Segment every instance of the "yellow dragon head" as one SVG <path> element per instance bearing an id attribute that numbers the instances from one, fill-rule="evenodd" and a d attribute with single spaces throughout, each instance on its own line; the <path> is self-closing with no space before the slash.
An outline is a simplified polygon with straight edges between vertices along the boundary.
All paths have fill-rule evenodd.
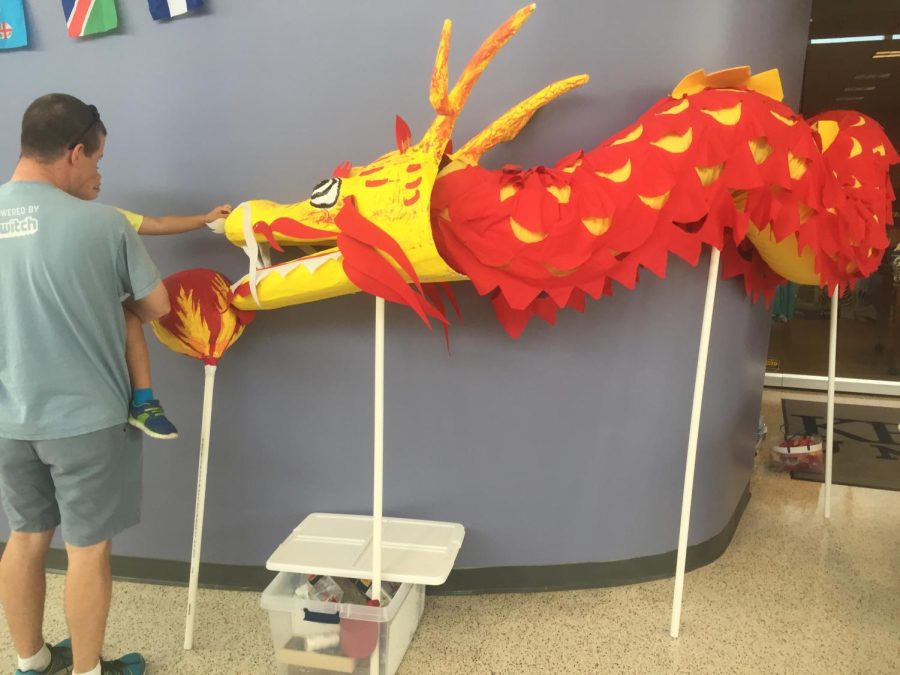
<path id="1" fill-rule="evenodd" d="M 533 4 L 520 9 L 486 39 L 468 63 L 452 90 L 449 85 L 448 67 L 451 21 L 444 21 L 428 96 L 437 116 L 419 142 L 412 145 L 410 129 L 399 116 L 396 121 L 396 149 L 363 166 L 339 165 L 330 178 L 316 185 L 309 198 L 290 205 L 261 200 L 244 201 L 226 220 L 222 230 L 230 241 L 244 249 L 251 261 L 248 275 L 236 284 L 235 306 L 247 309 L 269 309 L 319 300 L 364 290 L 412 306 L 420 315 L 433 314 L 421 297 L 421 283 L 465 280 L 440 257 L 433 240 L 430 218 L 431 193 L 440 168 L 448 163 L 475 163 L 488 148 L 514 137 L 540 107 L 588 80 L 586 74 L 554 83 L 518 105 L 464 145 L 458 152 L 448 155 L 452 129 L 475 83 L 498 51 L 513 37 L 535 9 Z M 281 252 L 283 246 L 299 247 L 308 255 L 280 265 L 271 265 L 270 246 Z M 415 282 L 416 288 L 409 289 L 408 282 Z M 379 277 L 378 266 L 386 267 Z"/>

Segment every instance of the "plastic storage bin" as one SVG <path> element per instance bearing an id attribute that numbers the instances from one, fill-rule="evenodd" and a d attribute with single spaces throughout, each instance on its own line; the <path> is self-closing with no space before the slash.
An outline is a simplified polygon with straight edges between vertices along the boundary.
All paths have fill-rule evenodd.
<path id="1" fill-rule="evenodd" d="M 396 673 L 415 632 L 424 609 L 424 585 L 403 583 L 389 603 L 382 607 L 323 602 L 297 597 L 296 589 L 305 583 L 306 575 L 280 572 L 263 593 L 260 606 L 268 610 L 279 675 L 332 675 L 336 673 L 349 673 L 353 675 L 392 675 Z M 369 654 L 377 641 L 378 647 L 378 662 L 374 667 Z M 373 638 L 367 641 L 366 634 Z"/>
<path id="2" fill-rule="evenodd" d="M 771 465 L 773 469 L 788 472 L 798 471 L 810 473 L 824 473 L 823 443 L 820 436 L 791 436 L 772 446 Z"/>

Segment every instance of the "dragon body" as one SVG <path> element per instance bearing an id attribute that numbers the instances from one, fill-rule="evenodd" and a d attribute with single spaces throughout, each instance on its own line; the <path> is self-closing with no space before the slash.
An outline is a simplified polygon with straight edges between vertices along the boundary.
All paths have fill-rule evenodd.
<path id="1" fill-rule="evenodd" d="M 447 69 L 451 23 L 445 21 L 429 94 L 437 116 L 420 142 L 412 146 L 408 126 L 397 118 L 397 148 L 365 166 L 341 165 L 304 200 L 293 204 L 246 201 L 225 220 L 224 233 L 250 256 L 250 273 L 234 285 L 234 304 L 241 309 L 270 309 L 363 291 L 412 307 L 424 321 L 447 321 L 435 285 L 468 279 L 480 294 L 489 296 L 506 331 L 517 337 L 533 315 L 552 322 L 559 308 L 583 309 L 586 299 L 612 293 L 615 283 L 633 289 L 641 267 L 663 277 L 670 253 L 696 265 L 704 245 L 722 250 L 723 277 L 742 277 L 748 296 L 771 298 L 777 285 L 786 280 L 833 288 L 847 288 L 876 269 L 887 246 L 893 194 L 887 172 L 899 156 L 876 121 L 853 111 L 827 112 L 807 121 L 784 105 L 777 71 L 753 75 L 746 66 L 713 73 L 694 72 L 629 127 L 590 150 L 572 153 L 552 167 L 486 169 L 478 163 L 489 149 L 514 137 L 540 107 L 588 81 L 584 75 L 556 82 L 518 104 L 454 152 L 448 147 L 453 126 L 475 82 L 496 52 L 513 36 L 534 8 L 521 9 L 487 39 L 450 90 Z M 269 248 L 306 247 L 308 256 L 272 266 Z"/>

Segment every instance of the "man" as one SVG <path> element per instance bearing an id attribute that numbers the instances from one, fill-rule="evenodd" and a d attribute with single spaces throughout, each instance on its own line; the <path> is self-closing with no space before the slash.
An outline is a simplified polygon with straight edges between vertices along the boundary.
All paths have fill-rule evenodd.
<path id="1" fill-rule="evenodd" d="M 109 662 L 100 659 L 111 594 L 110 541 L 116 534 L 140 521 L 141 436 L 126 425 L 130 388 L 126 360 L 122 298 L 130 295 L 129 306 L 145 323 L 169 313 L 168 298 L 158 272 L 133 228 L 116 209 L 90 202 L 100 189 L 99 162 L 102 156 L 107 132 L 96 109 L 69 95 L 53 94 L 36 99 L 23 115 L 20 158 L 10 181 L 0 187 L 0 359 L 0 495 L 12 531 L 0 564 L 0 596 L 19 661 L 17 675 L 64 673 L 99 675 L 142 675 L 145 660 L 137 653 Z M 60 525 L 68 556 L 65 608 L 71 638 L 55 646 L 45 645 L 42 632 L 46 554 L 56 527 Z"/>

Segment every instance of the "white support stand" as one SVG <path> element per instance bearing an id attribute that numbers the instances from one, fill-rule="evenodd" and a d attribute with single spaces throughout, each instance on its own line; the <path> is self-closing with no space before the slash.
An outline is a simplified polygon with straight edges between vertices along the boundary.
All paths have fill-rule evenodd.
<path id="1" fill-rule="evenodd" d="M 383 498 L 384 466 L 384 399 L 385 395 L 384 376 L 385 348 L 385 299 L 376 296 L 375 309 L 374 401 L 374 451 L 373 492 L 372 549 L 373 576 L 372 581 L 372 599 L 377 600 L 381 598 L 382 578 Z M 380 636 L 370 659 L 370 673 L 380 673 Z"/>
<path id="2" fill-rule="evenodd" d="M 193 535 L 189 588 L 185 630 L 184 650 L 192 650 L 197 597 L 204 517 L 212 407 L 216 369 L 216 365 L 204 365 L 205 377 L 198 478 Z"/>
<path id="3" fill-rule="evenodd" d="M 706 371 L 719 265 L 720 251 L 712 246 L 708 280 L 704 308 L 694 390 L 687 455 L 678 547 L 674 595 L 670 632 L 673 639 L 679 636 L 690 519 L 693 487 Z"/>
<path id="4" fill-rule="evenodd" d="M 384 379 L 385 344 L 385 302 L 383 298 L 376 297 L 375 326 L 374 392 L 374 452 L 373 493 L 373 562 L 372 599 L 380 598 L 382 579 L 382 540 L 384 453 L 384 398 L 385 394 Z"/>
<path id="5" fill-rule="evenodd" d="M 825 468 L 824 500 L 825 504 L 824 510 L 826 520 L 831 518 L 831 496 L 833 464 L 833 440 L 836 368 L 837 320 L 838 319 L 840 294 L 839 287 L 835 285 L 832 295 L 830 322 L 829 361 L 827 399 L 826 457 Z"/>

